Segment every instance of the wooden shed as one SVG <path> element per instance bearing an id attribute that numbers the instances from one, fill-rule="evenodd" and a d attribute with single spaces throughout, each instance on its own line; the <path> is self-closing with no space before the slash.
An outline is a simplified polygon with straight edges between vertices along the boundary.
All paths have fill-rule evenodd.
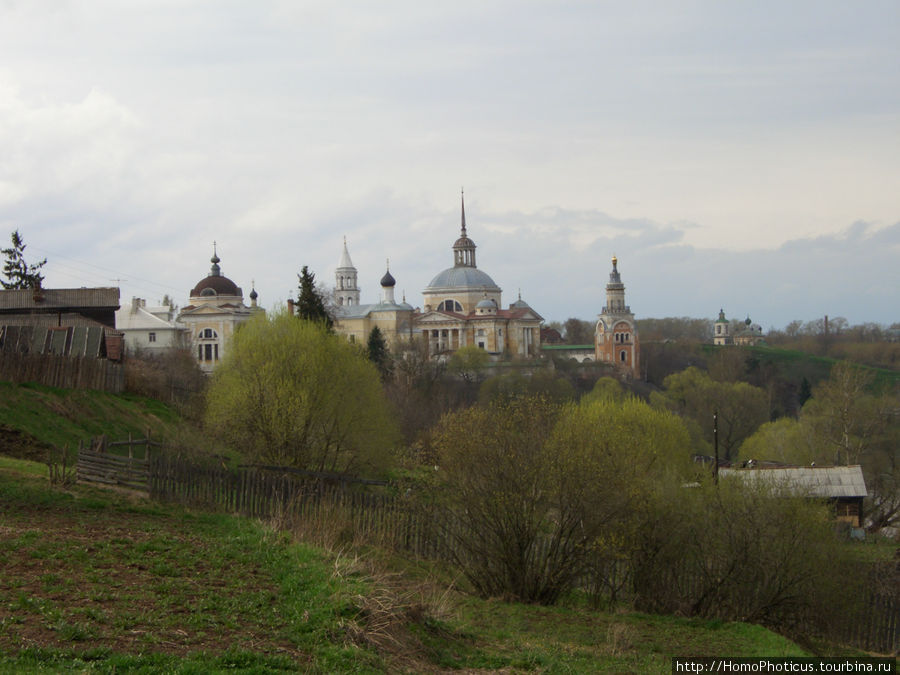
<path id="1" fill-rule="evenodd" d="M 849 522 L 852 527 L 859 528 L 863 526 L 863 499 L 868 496 L 861 465 L 843 466 L 767 467 L 735 468 L 719 468 L 719 477 L 737 477 L 749 483 L 763 482 L 776 488 L 786 490 L 793 494 L 802 495 L 826 500 L 834 506 L 837 521 Z"/>

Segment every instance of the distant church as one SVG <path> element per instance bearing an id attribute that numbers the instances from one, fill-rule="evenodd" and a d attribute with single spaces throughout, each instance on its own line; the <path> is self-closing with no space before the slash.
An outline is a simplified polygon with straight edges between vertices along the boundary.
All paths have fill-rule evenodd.
<path id="1" fill-rule="evenodd" d="M 637 329 L 634 316 L 625 300 L 625 288 L 617 267 L 618 261 L 615 255 L 612 259 L 612 270 L 609 276 L 609 282 L 606 286 L 606 304 L 598 318 L 595 330 L 595 355 L 598 362 L 609 363 L 633 376 L 639 375 L 639 356 L 640 352 Z"/>
<path id="2" fill-rule="evenodd" d="M 373 328 L 377 327 L 389 345 L 393 345 L 404 339 L 410 339 L 413 334 L 413 322 L 414 308 L 404 300 L 398 304 L 395 300 L 394 293 L 396 282 L 388 268 L 380 282 L 382 290 L 380 302 L 373 304 L 360 304 L 361 291 L 357 282 L 358 273 L 351 260 L 345 238 L 341 257 L 335 273 L 335 286 L 333 295 L 335 330 L 352 341 L 365 344 Z"/>
<path id="3" fill-rule="evenodd" d="M 343 253 L 335 275 L 334 303 L 336 307 L 335 329 L 355 341 L 365 341 L 372 327 L 377 326 L 390 344 L 402 339 L 421 338 L 431 356 L 446 355 L 462 347 L 474 345 L 496 356 L 512 358 L 536 358 L 540 352 L 540 326 L 544 319 L 520 297 L 506 309 L 502 308 L 501 290 L 488 274 L 477 268 L 475 255 L 476 245 L 467 233 L 463 195 L 461 203 L 461 228 L 459 237 L 452 246 L 453 266 L 442 271 L 434 277 L 423 292 L 424 304 L 421 312 L 415 310 L 404 300 L 397 304 L 393 294 L 395 281 L 389 270 L 381 280 L 382 302 L 372 305 L 360 305 L 360 291 L 357 284 L 357 271 L 350 260 L 345 241 Z"/>
<path id="4" fill-rule="evenodd" d="M 752 322 L 749 315 L 743 323 L 732 324 L 725 316 L 724 310 L 720 308 L 719 314 L 714 326 L 714 334 L 713 341 L 715 345 L 724 346 L 728 345 L 753 346 L 765 343 L 765 336 L 762 328 L 759 324 Z"/>
<path id="5" fill-rule="evenodd" d="M 182 309 L 176 321 L 187 329 L 192 349 L 202 370 L 210 374 L 224 356 L 237 326 L 248 320 L 255 314 L 265 311 L 257 305 L 257 294 L 254 288 L 249 294 L 250 306 L 245 305 L 242 290 L 230 279 L 221 274 L 220 259 L 217 255 L 214 243 L 214 254 L 211 259 L 212 265 L 209 274 L 198 282 L 190 292 L 189 304 Z"/>

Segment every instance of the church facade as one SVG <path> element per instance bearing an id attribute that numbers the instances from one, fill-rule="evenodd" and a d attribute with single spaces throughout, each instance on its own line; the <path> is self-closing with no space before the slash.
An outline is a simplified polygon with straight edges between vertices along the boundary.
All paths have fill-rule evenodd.
<path id="1" fill-rule="evenodd" d="M 365 344 L 373 328 L 377 327 L 387 343 L 392 346 L 413 336 L 413 324 L 414 308 L 404 300 L 398 304 L 395 300 L 394 291 L 396 283 L 388 268 L 380 282 L 382 291 L 380 302 L 373 304 L 364 304 L 360 303 L 361 291 L 358 285 L 358 273 L 351 260 L 345 238 L 342 253 L 335 275 L 335 286 L 332 296 L 335 330 L 354 342 Z"/>
<path id="2" fill-rule="evenodd" d="M 231 338 L 238 326 L 259 312 L 265 311 L 257 305 L 257 292 L 252 288 L 250 295 L 250 306 L 245 305 L 242 290 L 230 279 L 222 275 L 218 257 L 214 248 L 210 273 L 198 282 L 190 292 L 189 304 L 182 308 L 176 322 L 184 326 L 189 337 L 191 348 L 202 370 L 208 375 L 225 356 Z"/>
<path id="3" fill-rule="evenodd" d="M 598 318 L 595 329 L 595 355 L 598 362 L 612 364 L 618 369 L 633 377 L 639 375 L 639 360 L 640 350 L 637 329 L 633 313 L 625 301 L 625 288 L 617 267 L 618 261 L 615 255 L 612 259 L 612 269 L 606 289 L 606 304 Z"/>
<path id="4" fill-rule="evenodd" d="M 357 272 L 350 260 L 345 241 L 343 254 L 336 272 L 334 299 L 336 310 L 336 330 L 354 340 L 364 340 L 376 324 L 389 343 L 412 338 L 420 339 L 427 349 L 430 356 L 441 358 L 465 346 L 476 346 L 498 357 L 507 358 L 536 358 L 540 352 L 540 328 L 543 318 L 520 297 L 507 308 L 502 308 L 502 290 L 487 273 L 477 268 L 474 241 L 467 234 L 464 198 L 461 202 L 461 233 L 452 247 L 453 265 L 437 274 L 423 291 L 423 309 L 417 312 L 404 300 L 398 304 L 393 299 L 394 280 L 389 271 L 382 280 L 382 302 L 376 305 L 359 304 L 359 290 L 356 284 Z"/>

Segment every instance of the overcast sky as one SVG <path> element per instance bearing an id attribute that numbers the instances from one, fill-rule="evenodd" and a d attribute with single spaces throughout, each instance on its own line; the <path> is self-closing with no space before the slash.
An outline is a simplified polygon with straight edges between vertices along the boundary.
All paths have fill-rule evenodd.
<path id="1" fill-rule="evenodd" d="M 253 279 L 263 306 L 274 307 L 296 292 L 297 273 L 304 263 L 331 285 L 345 234 L 366 302 L 377 302 L 386 261 L 410 303 L 418 307 L 430 278 L 452 264 L 451 245 L 458 235 L 460 188 L 465 187 L 468 232 L 477 245 L 477 264 L 504 289 L 504 306 L 521 294 L 546 320 L 593 319 L 604 305 L 611 256 L 617 255 L 628 302 L 640 317 L 748 315 L 768 329 L 793 320 L 842 315 L 852 323 L 900 320 L 900 2 L 810 0 L 726 2 L 476 1 L 313 2 L 0 0 L 0 232 L 4 246 L 15 227 L 25 236 L 27 258 L 47 257 L 46 286 L 120 285 L 123 303 L 138 295 L 152 304 L 167 293 L 183 306 L 192 286 L 207 273 L 215 239 L 223 271 L 248 293 Z"/>

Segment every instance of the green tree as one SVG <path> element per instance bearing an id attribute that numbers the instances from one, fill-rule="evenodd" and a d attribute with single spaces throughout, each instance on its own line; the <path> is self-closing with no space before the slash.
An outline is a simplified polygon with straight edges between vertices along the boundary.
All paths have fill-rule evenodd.
<path id="1" fill-rule="evenodd" d="M 680 420 L 668 412 L 654 409 L 634 398 L 623 402 L 602 401 L 586 405 L 567 404 L 561 407 L 541 397 L 525 397 L 475 406 L 444 417 L 435 434 L 434 444 L 440 469 L 437 502 L 448 535 L 455 543 L 456 562 L 476 590 L 483 596 L 505 596 L 528 602 L 553 603 L 586 572 L 600 545 L 628 539 L 622 533 L 650 491 L 668 476 L 683 476 L 690 466 L 689 437 Z"/>
<path id="2" fill-rule="evenodd" d="M 387 344 L 379 328 L 375 325 L 370 332 L 367 342 L 367 354 L 368 358 L 377 368 L 383 380 L 389 376 L 391 371 L 391 359 Z"/>
<path id="3" fill-rule="evenodd" d="M 467 345 L 455 351 L 449 359 L 448 370 L 461 376 L 466 382 L 470 382 L 476 379 L 479 373 L 486 367 L 490 360 L 489 354 L 483 349 L 475 345 Z"/>
<path id="4" fill-rule="evenodd" d="M 24 254 L 26 246 L 18 230 L 14 230 L 11 235 L 11 247 L 0 250 L 5 257 L 3 271 L 6 281 L 0 281 L 4 289 L 17 289 L 40 288 L 44 278 L 40 270 L 47 262 L 46 258 L 38 263 L 29 264 L 25 261 Z"/>
<path id="5" fill-rule="evenodd" d="M 316 286 L 314 273 L 304 265 L 298 278 L 299 282 L 299 293 L 295 308 L 296 314 L 302 319 L 322 323 L 330 330 L 333 325 L 333 320 L 328 311 L 322 295 Z"/>
<path id="6" fill-rule="evenodd" d="M 488 378 L 481 385 L 478 393 L 479 403 L 484 404 L 497 400 L 506 400 L 526 397 L 543 396 L 556 403 L 571 401 L 575 398 L 575 392 L 571 382 L 552 371 L 540 370 L 535 372 L 513 372 Z"/>
<path id="7" fill-rule="evenodd" d="M 206 420 L 209 427 L 246 456 L 262 462 L 293 466 L 310 470 L 367 474 L 383 472 L 388 465 L 396 434 L 375 366 L 367 360 L 359 348 L 330 332 L 320 323 L 300 321 L 282 313 L 269 316 L 257 316 L 241 326 L 234 336 L 228 353 L 213 375 L 207 398 Z"/>
<path id="8" fill-rule="evenodd" d="M 883 431 L 891 409 L 884 407 L 888 400 L 870 393 L 873 377 L 869 370 L 845 361 L 833 365 L 828 381 L 819 383 L 813 390 L 813 394 L 801 411 L 803 419 L 814 428 L 823 450 L 830 449 L 831 461 L 836 464 L 857 464 Z"/>
<path id="9" fill-rule="evenodd" d="M 598 379 L 595 383 L 591 391 L 584 395 L 581 400 L 582 403 L 587 403 L 599 401 L 611 401 L 618 402 L 623 401 L 627 398 L 628 394 L 619 381 L 612 377 L 605 376 Z"/>
<path id="10" fill-rule="evenodd" d="M 757 431 L 744 440 L 739 449 L 738 457 L 743 460 L 770 460 L 788 464 L 809 465 L 816 462 L 822 462 L 825 458 L 817 451 L 817 447 L 812 437 L 810 427 L 803 422 L 789 417 L 783 417 L 777 420 L 761 425 Z"/>
<path id="11" fill-rule="evenodd" d="M 788 493 L 763 481 L 748 485 L 731 476 L 715 485 L 709 479 L 689 488 L 672 484 L 651 496 L 646 509 L 644 523 L 638 528 L 631 557 L 636 608 L 645 611 L 760 623 L 781 631 L 813 628 L 826 631 L 832 621 L 847 617 L 860 595 L 859 580 L 865 578 L 849 559 L 847 547 L 835 537 L 831 511 L 824 503 Z"/>
<path id="12" fill-rule="evenodd" d="M 666 377 L 664 381 L 665 392 L 661 395 L 655 392 L 650 399 L 658 405 L 662 405 L 679 414 L 687 421 L 697 449 L 709 453 L 711 448 L 714 413 L 718 413 L 718 436 L 721 459 L 735 459 L 740 444 L 762 424 L 770 419 L 766 391 L 743 382 L 720 382 L 712 380 L 707 374 L 692 366 L 683 371 Z"/>

